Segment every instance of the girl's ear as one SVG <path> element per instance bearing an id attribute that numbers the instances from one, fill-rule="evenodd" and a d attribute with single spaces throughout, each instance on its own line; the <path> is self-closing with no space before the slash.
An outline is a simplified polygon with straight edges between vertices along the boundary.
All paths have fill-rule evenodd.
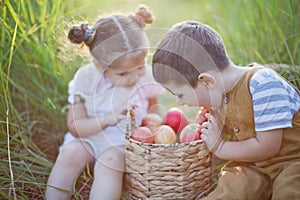
<path id="1" fill-rule="evenodd" d="M 200 83 L 201 81 L 203 85 L 209 89 L 214 89 L 216 85 L 216 80 L 214 76 L 209 73 L 201 73 L 200 75 L 199 73 L 198 80 Z"/>

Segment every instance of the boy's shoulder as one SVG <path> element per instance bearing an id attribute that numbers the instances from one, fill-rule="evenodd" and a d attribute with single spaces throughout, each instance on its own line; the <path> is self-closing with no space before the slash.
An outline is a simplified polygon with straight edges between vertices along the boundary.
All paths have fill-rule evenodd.
<path id="1" fill-rule="evenodd" d="M 258 80 L 264 80 L 264 79 L 269 77 L 269 78 L 273 77 L 277 77 L 278 76 L 272 69 L 265 67 L 263 67 L 259 69 L 254 73 L 252 78 Z"/>
<path id="2" fill-rule="evenodd" d="M 253 75 L 252 79 L 257 80 L 260 82 L 265 82 L 269 80 L 275 80 L 280 82 L 289 83 L 289 81 L 280 74 L 279 74 L 277 70 L 281 68 L 279 67 L 276 68 L 275 64 L 271 65 L 269 64 L 265 64 L 263 65 L 255 63 L 252 63 L 248 66 L 258 69 Z M 278 65 L 280 65 L 279 63 Z"/>
<path id="3" fill-rule="evenodd" d="M 262 67 L 254 73 L 250 80 L 250 90 L 252 94 L 254 90 L 264 92 L 271 92 L 267 90 L 272 90 L 272 92 L 276 92 L 278 94 L 281 92 L 285 91 L 293 95 L 298 96 L 300 94 L 298 89 L 289 81 L 288 80 L 273 69 L 268 67 Z M 254 89 L 258 87 L 261 89 Z"/>
<path id="4" fill-rule="evenodd" d="M 269 67 L 264 65 L 260 65 L 256 63 L 248 65 L 251 67 L 256 68 L 256 70 L 251 79 L 252 84 L 255 82 L 257 84 L 265 82 L 274 81 L 276 81 L 284 83 L 288 83 L 288 81 L 273 69 Z"/>

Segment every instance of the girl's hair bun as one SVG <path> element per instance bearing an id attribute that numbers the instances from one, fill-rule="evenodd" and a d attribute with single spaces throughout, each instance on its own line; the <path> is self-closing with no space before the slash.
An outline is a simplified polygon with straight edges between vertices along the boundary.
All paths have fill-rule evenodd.
<path id="1" fill-rule="evenodd" d="M 70 28 L 68 35 L 69 40 L 73 43 L 80 44 L 83 42 L 85 42 L 87 45 L 93 40 L 95 33 L 94 29 L 89 27 L 87 23 L 81 23 L 80 25 L 76 25 Z"/>
<path id="2" fill-rule="evenodd" d="M 146 26 L 144 25 L 151 24 L 152 24 L 153 20 L 153 16 L 152 14 L 145 5 L 142 5 L 138 7 L 136 11 L 135 16 L 129 16 L 132 20 L 142 28 Z"/>

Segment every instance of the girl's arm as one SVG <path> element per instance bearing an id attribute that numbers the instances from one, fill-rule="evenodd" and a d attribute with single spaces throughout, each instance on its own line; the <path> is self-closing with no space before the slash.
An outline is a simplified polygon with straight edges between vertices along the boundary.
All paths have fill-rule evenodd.
<path id="1" fill-rule="evenodd" d="M 244 162 L 255 162 L 265 160 L 270 158 L 276 155 L 279 151 L 281 146 L 282 134 L 282 129 L 276 129 L 268 131 L 257 132 L 256 138 L 252 138 L 241 141 L 225 141 L 221 139 L 220 132 L 222 124 L 219 118 L 211 114 L 207 114 L 208 122 L 204 122 L 204 127 L 205 128 L 201 129 L 204 134 L 205 141 L 209 149 L 218 157 L 225 160 L 230 160 Z"/>
<path id="2" fill-rule="evenodd" d="M 70 132 L 76 137 L 86 137 L 95 134 L 100 131 L 103 130 L 109 126 L 115 125 L 116 124 L 120 121 L 125 118 L 126 114 L 126 109 L 120 110 L 120 112 L 116 112 L 107 114 L 103 116 L 91 118 L 88 118 L 84 103 L 76 103 L 70 107 L 67 117 L 67 125 Z"/>

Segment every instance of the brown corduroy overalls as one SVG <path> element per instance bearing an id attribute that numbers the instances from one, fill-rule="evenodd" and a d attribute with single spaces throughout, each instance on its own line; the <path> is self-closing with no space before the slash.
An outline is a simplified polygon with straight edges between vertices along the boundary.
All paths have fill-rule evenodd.
<path id="1" fill-rule="evenodd" d="M 284 129 L 280 152 L 274 157 L 268 160 L 252 163 L 230 162 L 223 167 L 219 175 L 218 185 L 215 190 L 202 200 L 216 200 L 220 199 L 225 200 L 265 200 L 269 199 L 276 200 L 300 200 L 300 110 L 294 116 L 292 121 L 293 127 Z M 255 66 L 244 75 L 232 91 L 227 94 L 227 100 L 224 106 L 224 123 L 233 141 L 239 141 L 251 138 L 256 137 L 254 122 L 253 106 L 249 86 L 250 80 L 253 75 L 261 67 Z"/>

